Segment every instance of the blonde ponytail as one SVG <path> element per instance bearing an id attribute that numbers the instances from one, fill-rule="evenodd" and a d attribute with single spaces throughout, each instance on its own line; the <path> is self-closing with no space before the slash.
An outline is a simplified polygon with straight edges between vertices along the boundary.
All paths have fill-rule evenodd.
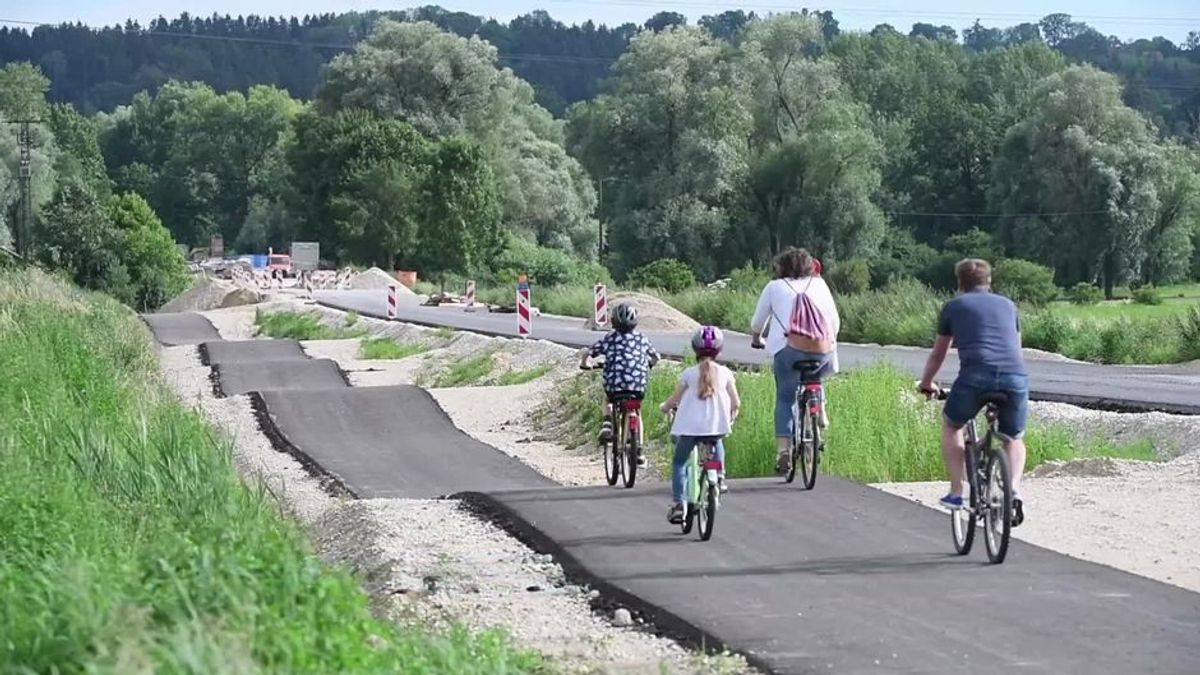
<path id="1" fill-rule="evenodd" d="M 701 400 L 706 400 L 710 398 L 715 394 L 716 390 L 717 366 L 713 359 L 705 357 L 701 359 L 698 365 L 700 371 L 698 385 L 698 395 Z"/>

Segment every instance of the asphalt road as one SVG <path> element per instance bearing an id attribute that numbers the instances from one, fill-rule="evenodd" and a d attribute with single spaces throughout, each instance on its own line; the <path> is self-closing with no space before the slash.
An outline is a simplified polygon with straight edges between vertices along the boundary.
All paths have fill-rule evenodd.
<path id="1" fill-rule="evenodd" d="M 459 431 L 426 392 L 414 387 L 318 388 L 254 393 L 266 431 L 280 444 L 360 497 L 429 498 L 456 493 L 544 552 L 553 553 L 570 574 L 644 614 L 673 635 L 746 653 L 763 670 L 780 673 L 1089 673 L 1196 673 L 1200 658 L 1200 594 L 1014 541 L 1004 566 L 987 565 L 981 547 L 970 557 L 953 556 L 946 515 L 858 484 L 822 476 L 814 493 L 770 479 L 735 482 L 718 515 L 714 539 L 702 543 L 664 522 L 668 495 L 664 485 L 635 488 L 560 488 L 521 463 Z M 222 370 L 261 367 L 272 356 L 293 367 L 301 360 L 286 341 L 255 343 L 209 343 L 206 348 Z"/>
<path id="2" fill-rule="evenodd" d="M 1200 414 L 1200 368 L 1193 366 L 1108 366 L 1043 359 L 1028 359 L 1032 395 L 1034 399 L 1126 411 L 1161 411 L 1185 414 Z M 491 335 L 514 336 L 517 331 L 516 316 L 512 314 L 467 313 L 460 308 L 422 307 L 410 296 L 401 298 L 398 320 L 432 326 L 444 326 Z M 924 365 L 928 350 L 905 347 L 890 347 L 844 344 L 839 346 L 839 360 L 844 369 L 885 360 L 918 378 Z M 599 338 L 599 333 L 583 329 L 583 320 L 538 317 L 533 320 L 533 337 L 575 347 L 589 346 Z M 322 304 L 375 317 L 386 317 L 386 291 L 317 291 L 314 298 Z M 734 333 L 729 335 L 723 357 L 727 363 L 752 366 L 765 364 L 768 360 L 764 352 L 749 348 L 749 337 Z M 682 357 L 688 350 L 689 335 L 646 332 L 660 352 L 673 357 Z M 951 383 L 959 365 L 953 354 L 947 361 L 938 380 Z"/>
<path id="3" fill-rule="evenodd" d="M 220 336 L 209 320 L 199 314 L 193 313 L 163 313 L 140 315 L 150 328 L 157 341 L 166 346 L 173 346 L 198 344 L 211 340 L 221 340 Z"/>
<path id="4" fill-rule="evenodd" d="M 270 420 L 278 430 L 278 438 L 315 463 L 355 496 L 366 498 L 438 498 L 464 490 L 484 491 L 553 486 L 553 482 L 521 463 L 459 431 L 427 392 L 412 386 L 330 389 L 314 391 L 264 391 L 260 396 Z"/>
<path id="5" fill-rule="evenodd" d="M 270 361 L 220 363 L 212 365 L 217 391 L 224 396 L 242 395 L 257 391 L 276 391 L 341 389 L 349 386 L 345 376 L 335 361 L 327 359 L 314 360 Z"/>
<path id="6" fill-rule="evenodd" d="M 665 522 L 669 494 L 664 487 L 538 489 L 465 496 L 498 514 L 526 540 L 551 553 L 573 573 L 645 608 L 660 624 L 695 642 L 724 645 L 747 654 L 764 669 L 780 673 L 1076 673 L 1125 675 L 1131 673 L 1196 673 L 1200 662 L 1200 595 L 1102 566 L 1081 561 L 1013 540 L 1005 564 L 987 565 L 981 536 L 971 557 L 954 556 L 946 515 L 859 484 L 821 476 L 813 493 L 774 479 L 734 481 L 719 510 L 712 540 L 701 542 Z"/>

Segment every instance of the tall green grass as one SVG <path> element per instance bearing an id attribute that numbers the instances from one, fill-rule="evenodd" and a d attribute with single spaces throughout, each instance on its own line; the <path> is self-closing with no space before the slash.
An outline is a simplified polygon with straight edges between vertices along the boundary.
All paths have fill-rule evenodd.
<path id="1" fill-rule="evenodd" d="M 432 634 L 413 626 L 401 628 L 371 618 L 366 597 L 353 579 L 320 563 L 296 527 L 282 518 L 273 498 L 241 484 L 231 463 L 231 452 L 194 413 L 185 410 L 157 382 L 157 364 L 145 330 L 130 312 L 108 298 L 80 293 L 37 273 L 0 272 L 0 533 L 0 673 L 113 673 L 136 672 L 209 673 L 323 673 L 346 672 L 467 673 L 528 672 L 541 668 L 541 659 L 515 650 L 497 633 L 474 636 L 460 630 Z"/>
<path id="2" fill-rule="evenodd" d="M 357 318 L 353 321 L 347 320 L 347 328 L 322 325 L 317 315 L 310 313 L 286 312 L 264 312 L 256 309 L 255 324 L 258 330 L 258 334 L 276 338 L 299 340 L 350 339 L 359 337 L 367 333 L 364 329 L 351 327 L 357 324 Z"/>
<path id="3" fill-rule="evenodd" d="M 826 433 L 827 450 L 822 459 L 824 472 L 867 483 L 939 480 L 946 478 L 940 455 L 941 404 L 929 402 L 915 392 L 912 379 L 887 364 L 881 364 L 840 374 L 826 382 L 831 426 Z M 775 390 L 773 376 L 768 372 L 738 372 L 736 376 L 743 407 L 727 442 L 727 470 L 732 477 L 773 476 L 776 455 L 773 427 Z M 1097 456 L 1109 456 L 1149 460 L 1156 458 L 1148 443 L 1119 447 L 1104 443 L 1084 442 L 1064 428 L 1033 425 L 1028 432 L 1028 469 L 1048 461 Z M 657 407 L 673 391 L 681 368 L 665 364 L 653 371 L 643 411 L 647 432 L 661 450 L 660 463 L 666 466 L 669 441 L 669 426 Z M 589 430 L 597 429 L 601 420 L 603 397 L 598 384 L 587 384 L 564 397 L 566 404 L 574 408 L 582 424 Z"/>

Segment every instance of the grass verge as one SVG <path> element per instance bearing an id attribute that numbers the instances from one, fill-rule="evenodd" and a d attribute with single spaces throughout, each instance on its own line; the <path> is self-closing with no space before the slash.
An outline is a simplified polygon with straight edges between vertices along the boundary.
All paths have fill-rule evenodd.
<path id="1" fill-rule="evenodd" d="M 347 317 L 347 327 L 330 327 L 322 324 L 316 314 L 291 312 L 263 312 L 259 309 L 255 316 L 255 324 L 258 330 L 258 334 L 276 338 L 299 340 L 349 339 L 363 336 L 366 332 L 360 328 L 352 328 L 357 322 L 357 317 L 352 321 Z"/>
<path id="2" fill-rule="evenodd" d="M 496 383 L 502 386 L 519 385 L 529 383 L 542 377 L 552 370 L 552 366 L 548 365 L 542 365 L 530 369 L 506 372 L 497 378 Z"/>
<path id="3" fill-rule="evenodd" d="M 941 405 L 926 401 L 912 390 L 912 378 L 885 364 L 845 372 L 826 382 L 831 421 L 822 468 L 824 472 L 866 483 L 942 480 L 946 478 L 939 450 Z M 773 476 L 775 457 L 773 422 L 775 387 L 770 372 L 738 372 L 737 379 L 743 407 L 728 443 L 728 473 L 734 477 Z M 1032 424 L 1027 435 L 1028 449 L 1027 470 L 1048 461 L 1100 456 L 1150 460 L 1157 458 L 1149 442 L 1120 447 L 1107 443 L 1084 442 L 1066 428 Z M 658 443 L 661 465 L 665 465 L 670 430 L 657 406 L 672 393 L 680 368 L 666 363 L 653 371 L 644 414 L 648 435 Z M 601 421 L 603 398 L 599 385 L 580 376 L 564 397 L 564 403 L 573 409 L 589 438 Z"/>
<path id="4" fill-rule="evenodd" d="M 232 465 L 231 452 L 196 414 L 186 410 L 158 383 L 157 364 L 146 331 L 133 314 L 110 299 L 81 293 L 37 272 L 0 272 L 0 487 L 0 672 L 409 673 L 529 673 L 545 668 L 539 657 L 518 651 L 499 633 L 472 635 L 460 629 L 439 633 L 377 621 L 369 612 L 367 597 L 352 578 L 319 562 L 296 526 L 282 518 L 273 497 L 242 485 Z"/>
<path id="5" fill-rule="evenodd" d="M 360 345 L 360 358 L 366 360 L 395 360 L 407 358 L 429 351 L 429 347 L 419 344 L 400 344 L 387 337 L 364 338 Z"/>

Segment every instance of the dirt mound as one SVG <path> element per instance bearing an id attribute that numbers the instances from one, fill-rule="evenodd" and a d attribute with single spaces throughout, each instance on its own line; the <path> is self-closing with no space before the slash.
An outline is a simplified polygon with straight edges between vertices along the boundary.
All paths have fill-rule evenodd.
<path id="1" fill-rule="evenodd" d="M 187 291 L 164 305 L 159 311 L 168 312 L 205 311 L 254 304 L 260 302 L 263 296 L 257 291 L 241 287 L 226 281 L 210 278 L 200 279 Z"/>
<path id="2" fill-rule="evenodd" d="M 608 295 L 609 308 L 613 308 L 622 303 L 631 303 L 638 309 L 639 317 L 638 328 L 644 331 L 667 332 L 691 332 L 699 328 L 699 323 L 656 297 L 642 293 L 632 292 L 618 292 Z M 587 321 L 587 328 L 592 329 L 597 328 L 593 317 Z"/>
<path id="3" fill-rule="evenodd" d="M 391 285 L 397 286 L 399 295 L 415 295 L 410 289 L 398 281 L 396 277 L 377 267 L 373 267 L 365 271 L 357 274 L 351 279 L 350 288 L 357 290 L 385 290 Z"/>

